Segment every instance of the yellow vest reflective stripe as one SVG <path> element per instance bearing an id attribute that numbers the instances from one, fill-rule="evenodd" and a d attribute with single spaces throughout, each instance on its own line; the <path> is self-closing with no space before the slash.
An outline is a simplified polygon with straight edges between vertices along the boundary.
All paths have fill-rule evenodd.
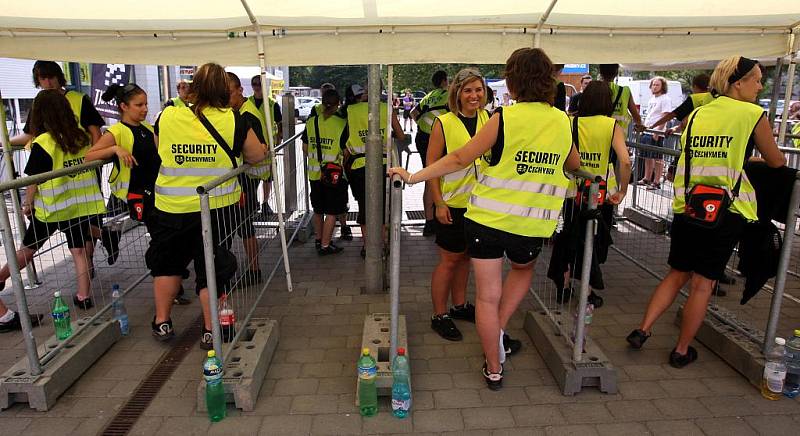
<path id="1" fill-rule="evenodd" d="M 158 210 L 173 213 L 187 213 L 200 211 L 200 204 L 196 188 L 233 169 L 233 164 L 224 150 L 214 139 L 196 117 L 190 108 L 166 107 L 162 113 L 159 124 L 159 144 L 158 151 L 162 162 L 155 185 L 155 204 Z M 232 108 L 206 108 L 203 113 L 231 148 L 234 144 L 235 117 Z M 210 205 L 212 209 L 224 207 L 238 202 L 241 191 L 235 177 L 210 191 Z M 241 161 L 237 157 L 237 165 Z"/>
<path id="2" fill-rule="evenodd" d="M 612 141 L 616 120 L 610 117 L 599 115 L 578 118 L 578 131 L 579 151 L 581 158 L 581 169 L 595 175 L 603 177 L 607 184 L 607 193 L 611 195 L 617 192 L 617 185 L 614 165 L 610 161 L 612 146 Z M 567 197 L 571 198 L 575 196 L 577 191 L 577 182 L 573 179 L 570 184 Z"/>
<path id="3" fill-rule="evenodd" d="M 796 122 L 793 126 L 791 132 L 794 135 L 796 135 L 800 136 L 800 122 Z M 794 138 L 793 140 L 793 144 L 795 148 L 800 148 L 800 138 Z"/>
<path id="4" fill-rule="evenodd" d="M 497 165 L 483 167 L 471 194 L 466 217 L 483 225 L 517 235 L 532 237 L 550 237 L 555 229 L 569 183 L 562 169 L 572 144 L 569 120 L 565 113 L 545 103 L 530 103 L 524 102 L 503 108 L 504 144 L 502 154 Z"/>
<path id="5" fill-rule="evenodd" d="M 81 114 L 84 94 L 80 92 L 71 90 L 65 93 L 65 97 L 66 97 L 68 101 L 76 119 L 78 126 L 81 130 L 86 131 L 81 123 Z"/>
<path id="6" fill-rule="evenodd" d="M 36 218 L 44 222 L 58 222 L 81 217 L 106 213 L 104 200 L 99 187 L 96 173 L 94 169 L 83 171 L 79 173 L 55 178 L 39 184 L 34 200 Z M 53 164 L 53 170 L 82 164 L 89 146 L 85 146 L 77 154 L 65 153 L 49 133 L 45 133 L 36 137 L 33 142 L 40 145 L 45 152 L 51 157 Z"/>
<path id="7" fill-rule="evenodd" d="M 625 86 L 621 86 L 614 83 L 610 83 L 611 94 L 612 102 L 617 101 L 612 114 L 612 117 L 618 121 L 623 130 L 627 134 L 628 126 L 631 120 L 631 116 L 628 110 L 629 101 L 631 97 L 631 91 L 629 87 Z M 620 92 L 622 93 L 618 101 L 617 96 Z"/>
<path id="8" fill-rule="evenodd" d="M 319 115 L 309 118 L 306 123 L 306 131 L 308 139 L 308 151 L 307 155 L 308 163 L 308 180 L 319 180 L 321 175 L 320 164 L 318 161 L 317 142 L 318 137 L 321 144 L 323 162 L 327 163 L 330 162 L 342 165 L 342 151 L 340 145 L 340 140 L 347 123 L 343 118 L 337 115 L 332 115 L 326 119 L 319 111 Z M 320 132 L 316 131 L 315 123 L 319 125 Z"/>
<path id="9" fill-rule="evenodd" d="M 265 159 L 251 166 L 246 172 L 249 176 L 263 180 L 268 180 L 271 175 L 271 160 L 270 153 L 267 153 Z M 262 135 L 266 138 L 268 133 L 266 128 L 266 124 L 263 118 L 263 114 L 255 105 L 252 99 L 247 99 L 238 110 L 240 114 L 249 113 L 258 119 L 261 127 Z"/>
<path id="10" fill-rule="evenodd" d="M 430 134 L 434 120 L 439 116 L 445 114 L 449 111 L 447 107 L 448 105 L 448 89 L 437 88 L 426 95 L 420 102 L 419 106 L 420 114 L 416 122 L 420 131 L 424 133 Z"/>
<path id="11" fill-rule="evenodd" d="M 469 201 L 469 197 L 477 177 L 476 163 L 473 163 L 460 170 L 446 175 L 440 178 L 440 186 L 442 198 L 448 206 L 455 208 L 466 208 Z M 465 145 L 471 138 L 465 126 L 456 113 L 450 112 L 438 117 L 442 125 L 447 155 L 451 154 Z M 476 133 L 488 122 L 489 116 L 486 110 L 480 109 L 477 114 L 477 122 Z"/>
<path id="12" fill-rule="evenodd" d="M 121 200 L 126 201 L 128 192 L 131 175 L 131 168 L 117 161 L 114 165 L 108 180 L 113 195 Z M 121 122 L 119 122 L 106 129 L 113 135 L 116 145 L 124 149 L 132 154 L 133 152 L 134 139 L 132 130 Z M 146 122 L 140 123 L 154 134 L 153 126 Z"/>
<path id="13" fill-rule="evenodd" d="M 763 109 L 754 104 L 735 100 L 721 95 L 713 101 L 694 111 L 689 117 L 692 124 L 691 162 L 689 188 L 697 184 L 704 184 L 722 187 L 731 193 L 740 175 L 741 179 L 739 195 L 731 204 L 731 211 L 751 221 L 757 220 L 757 208 L 755 191 L 742 169 L 749 139 L 757 123 L 763 115 Z M 677 164 L 674 188 L 673 210 L 676 215 L 685 211 L 685 151 L 681 155 Z M 682 148 L 684 151 L 688 127 L 681 137 Z"/>
<path id="14" fill-rule="evenodd" d="M 368 102 L 361 102 L 347 106 L 347 115 L 348 137 L 346 146 L 352 156 L 359 155 L 364 155 L 366 151 L 366 140 L 369 128 L 368 123 Z M 380 102 L 380 129 L 382 144 L 385 144 L 386 137 L 387 115 L 387 104 L 384 102 Z M 359 169 L 365 167 L 365 156 L 355 157 L 352 163 L 351 170 Z M 385 150 L 383 163 L 386 163 Z"/>
<path id="15" fill-rule="evenodd" d="M 690 95 L 691 100 L 694 108 L 695 109 L 709 103 L 714 100 L 713 95 L 709 92 L 705 92 L 701 93 L 695 93 Z"/>

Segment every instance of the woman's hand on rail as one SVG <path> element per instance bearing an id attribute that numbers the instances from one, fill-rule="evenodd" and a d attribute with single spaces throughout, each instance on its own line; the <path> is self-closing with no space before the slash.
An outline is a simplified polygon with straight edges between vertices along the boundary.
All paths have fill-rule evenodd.
<path id="1" fill-rule="evenodd" d="M 387 173 L 390 179 L 394 174 L 399 175 L 404 182 L 408 184 L 413 184 L 409 180 L 411 177 L 411 173 L 410 173 L 402 167 L 392 167 L 387 170 Z"/>
<path id="2" fill-rule="evenodd" d="M 623 201 L 626 194 L 626 193 L 619 191 L 612 195 L 608 198 L 609 202 L 614 205 L 619 205 Z"/>

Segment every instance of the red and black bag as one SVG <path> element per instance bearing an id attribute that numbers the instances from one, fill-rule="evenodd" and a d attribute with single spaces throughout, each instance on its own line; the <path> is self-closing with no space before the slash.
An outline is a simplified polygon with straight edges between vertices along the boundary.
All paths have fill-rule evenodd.
<path id="1" fill-rule="evenodd" d="M 139 222 L 143 222 L 145 214 L 144 195 L 129 192 L 126 196 L 129 213 L 131 219 Z"/>

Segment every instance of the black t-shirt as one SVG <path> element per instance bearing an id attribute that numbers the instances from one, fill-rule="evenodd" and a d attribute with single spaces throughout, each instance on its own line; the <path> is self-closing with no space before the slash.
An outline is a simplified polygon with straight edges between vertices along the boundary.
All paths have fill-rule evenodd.
<path id="1" fill-rule="evenodd" d="M 96 126 L 99 128 L 105 125 L 105 121 L 96 109 L 88 95 L 84 95 L 82 99 L 80 122 L 81 126 L 88 132 L 89 126 Z M 27 134 L 32 134 L 29 127 L 30 117 L 30 112 L 29 110 L 25 125 L 23 128 L 23 132 Z M 72 90 L 67 92 L 73 92 Z"/>
<path id="2" fill-rule="evenodd" d="M 495 144 L 493 145 L 489 154 L 483 156 L 483 159 L 488 162 L 489 166 L 496 166 L 500 161 L 504 146 L 504 124 L 502 111 L 503 107 L 501 106 L 495 109 L 494 114 L 498 114 L 499 118 L 499 121 L 497 137 Z"/>
<path id="3" fill-rule="evenodd" d="M 34 142 L 31 147 L 30 154 L 28 158 L 24 173 L 29 176 L 40 174 L 53 170 L 53 162 L 51 157 L 38 143 Z"/>
<path id="4" fill-rule="evenodd" d="M 260 121 L 257 117 L 252 114 L 248 112 L 243 112 L 245 113 L 240 113 L 241 116 L 248 125 L 254 132 L 259 141 L 263 144 L 266 144 L 265 137 L 262 130 Z"/>
<path id="5" fill-rule="evenodd" d="M 276 103 L 274 106 L 273 115 L 273 121 L 276 123 L 281 123 L 282 121 L 282 114 L 280 106 Z M 261 99 L 254 97 L 253 98 L 254 102 L 257 108 L 260 109 L 263 103 L 263 98 Z"/>
<path id="6" fill-rule="evenodd" d="M 459 112 L 458 117 L 462 122 L 471 138 L 476 134 L 477 128 L 478 116 L 472 117 L 466 117 Z"/>
<path id="7" fill-rule="evenodd" d="M 582 92 L 578 92 L 571 97 L 570 102 L 568 108 L 568 112 L 572 113 L 576 113 L 578 110 L 580 99 L 582 95 Z"/>
<path id="8" fill-rule="evenodd" d="M 132 154 L 138 164 L 131 169 L 131 174 L 129 184 L 129 192 L 137 193 L 141 193 L 145 190 L 153 192 L 155 183 L 161 163 L 153 133 L 148 129 L 141 125 L 136 126 L 125 123 L 122 123 L 132 130 L 134 140 L 132 150 Z M 115 165 L 121 165 L 115 155 L 114 162 Z"/>
<path id="9" fill-rule="evenodd" d="M 675 108 L 672 112 L 678 120 L 682 120 L 688 116 L 694 109 L 693 102 L 690 95 L 677 108 Z"/>
<path id="10" fill-rule="evenodd" d="M 564 82 L 558 82 L 557 85 L 555 98 L 553 106 L 560 110 L 565 111 L 566 109 L 566 88 Z"/>

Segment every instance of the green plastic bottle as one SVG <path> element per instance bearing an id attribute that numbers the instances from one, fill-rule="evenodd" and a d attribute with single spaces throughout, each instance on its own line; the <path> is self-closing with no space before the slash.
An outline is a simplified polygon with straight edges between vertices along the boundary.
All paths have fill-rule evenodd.
<path id="1" fill-rule="evenodd" d="M 216 356 L 215 350 L 209 350 L 207 353 L 207 358 L 203 366 L 204 378 L 206 382 L 206 403 L 209 419 L 213 422 L 218 422 L 225 418 L 226 414 L 226 403 L 223 383 L 222 380 L 223 373 L 222 362 Z"/>
<path id="2" fill-rule="evenodd" d="M 376 415 L 378 411 L 376 379 L 377 371 L 377 365 L 375 360 L 371 357 L 369 348 L 363 348 L 361 356 L 358 361 L 358 368 L 359 386 L 358 390 L 360 414 L 363 416 L 372 416 Z"/>
<path id="3" fill-rule="evenodd" d="M 51 315 L 53 318 L 56 337 L 59 340 L 64 340 L 70 337 L 72 334 L 71 320 L 69 308 L 63 300 L 61 296 L 60 292 L 55 292 L 51 310 Z"/>

